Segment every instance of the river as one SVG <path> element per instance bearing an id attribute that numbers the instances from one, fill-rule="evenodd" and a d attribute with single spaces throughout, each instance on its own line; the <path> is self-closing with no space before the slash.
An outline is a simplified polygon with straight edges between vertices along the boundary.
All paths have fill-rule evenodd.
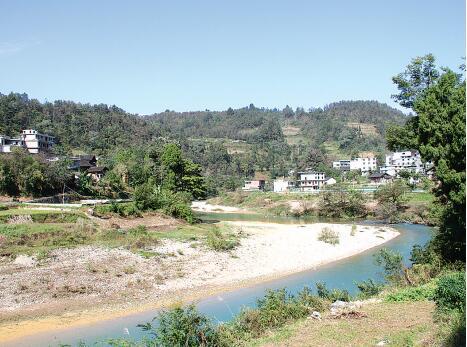
<path id="1" fill-rule="evenodd" d="M 402 253 L 406 264 L 410 263 L 409 259 L 412 246 L 416 244 L 423 245 L 432 237 L 432 229 L 426 226 L 409 224 L 397 224 L 392 226 L 400 231 L 401 235 L 380 246 L 354 256 L 313 269 L 305 271 L 277 279 L 205 298 L 197 302 L 197 308 L 217 322 L 228 321 L 245 306 L 254 306 L 258 297 L 262 297 L 267 289 L 274 289 L 285 288 L 292 293 L 296 293 L 306 286 L 314 288 L 316 282 L 325 282 L 329 288 L 336 288 L 347 289 L 352 295 L 358 291 L 355 282 L 370 279 L 381 280 L 380 268 L 375 265 L 373 256 L 380 248 L 386 247 Z M 119 318 L 104 321 L 90 325 L 36 334 L 11 343 L 4 346 L 58 346 L 60 342 L 74 346 L 81 341 L 91 345 L 100 340 L 105 347 L 105 340 L 109 338 L 128 337 L 139 339 L 143 333 L 136 325 L 147 322 L 157 315 L 156 309 Z M 267 218 L 256 215 L 224 214 L 205 214 L 200 215 L 207 222 L 214 220 L 256 220 L 280 223 L 302 223 L 309 222 L 309 220 L 280 217 Z"/>

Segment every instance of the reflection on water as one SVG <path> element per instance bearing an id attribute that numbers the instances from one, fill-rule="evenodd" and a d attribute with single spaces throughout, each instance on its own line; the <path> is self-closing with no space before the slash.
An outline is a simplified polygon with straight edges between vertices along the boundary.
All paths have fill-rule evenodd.
<path id="1" fill-rule="evenodd" d="M 382 245 L 357 255 L 310 270 L 295 274 L 275 280 L 205 298 L 197 302 L 198 309 L 219 322 L 228 321 L 245 306 L 254 306 L 258 297 L 262 297 L 267 289 L 277 289 L 286 287 L 291 293 L 296 293 L 306 286 L 313 288 L 316 282 L 325 282 L 329 288 L 337 288 L 346 289 L 354 295 L 357 291 L 355 283 L 369 278 L 382 280 L 380 270 L 373 262 L 373 256 L 377 250 L 383 247 L 387 247 L 399 252 L 403 255 L 405 264 L 409 264 L 410 253 L 413 245 L 417 244 L 424 245 L 431 237 L 432 233 L 431 228 L 422 225 L 398 224 L 392 226 L 401 232 L 400 236 Z M 43 346 L 56 345 L 60 342 L 75 344 L 82 340 L 90 344 L 109 338 L 125 337 L 140 338 L 143 334 L 136 324 L 150 321 L 157 313 L 157 311 L 148 311 L 142 313 L 98 323 L 84 327 L 70 329 L 54 333 L 46 333 L 11 344 L 11 346 Z M 301 224 L 319 221 L 313 218 L 267 217 L 251 214 L 237 214 L 199 213 L 199 217 L 207 221 L 221 220 L 240 221 L 258 221 L 293 224 Z"/>

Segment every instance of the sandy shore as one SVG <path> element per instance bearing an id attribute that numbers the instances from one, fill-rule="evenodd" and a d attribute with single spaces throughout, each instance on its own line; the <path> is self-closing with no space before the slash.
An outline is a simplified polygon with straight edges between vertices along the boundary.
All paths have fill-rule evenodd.
<path id="1" fill-rule="evenodd" d="M 0 343 L 43 331 L 59 329 L 117 317 L 170 304 L 176 296 L 178 301 L 188 301 L 219 292 L 309 269 L 356 254 L 381 244 L 397 236 L 398 232 L 392 228 L 377 226 L 358 226 L 355 235 L 351 237 L 351 225 L 322 223 L 301 225 L 291 225 L 256 222 L 222 222 L 229 224 L 234 231 L 242 235 L 240 246 L 231 252 L 215 252 L 204 247 L 198 241 L 188 242 L 167 241 L 153 250 L 160 256 L 147 259 L 123 249 L 108 249 L 88 247 L 56 251 L 51 258 L 41 264 L 0 263 Z M 317 240 L 319 233 L 325 226 L 339 234 L 339 244 L 331 245 Z"/>
<path id="2" fill-rule="evenodd" d="M 205 201 L 193 201 L 191 206 L 192 210 L 199 212 L 205 212 L 226 213 L 251 213 L 251 211 L 243 209 L 237 207 L 221 205 L 210 204 Z"/>

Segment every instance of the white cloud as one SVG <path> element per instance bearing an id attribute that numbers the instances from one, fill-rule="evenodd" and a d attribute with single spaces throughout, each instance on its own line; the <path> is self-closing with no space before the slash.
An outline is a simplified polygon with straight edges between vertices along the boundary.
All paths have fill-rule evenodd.
<path id="1" fill-rule="evenodd" d="M 42 43 L 38 40 L 34 40 L 36 41 L 27 41 L 5 42 L 0 42 L 0 56 L 7 55 L 15 54 L 31 47 L 41 44 Z"/>

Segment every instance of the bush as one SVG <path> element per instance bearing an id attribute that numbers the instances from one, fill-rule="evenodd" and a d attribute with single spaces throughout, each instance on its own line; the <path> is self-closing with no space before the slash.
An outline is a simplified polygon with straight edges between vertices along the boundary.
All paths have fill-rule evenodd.
<path id="1" fill-rule="evenodd" d="M 438 286 L 434 294 L 434 299 L 436 303 L 438 309 L 443 310 L 454 310 L 465 311 L 465 307 L 466 287 L 466 281 L 465 272 L 456 272 L 444 275 L 440 277 L 438 282 Z"/>
<path id="2" fill-rule="evenodd" d="M 319 296 L 315 295 L 313 295 L 311 289 L 307 288 L 309 287 L 304 287 L 298 294 L 298 299 L 300 303 L 301 303 L 309 309 L 309 311 L 315 311 L 322 312 L 326 310 L 328 306 L 328 300 Z"/>
<path id="3" fill-rule="evenodd" d="M 116 214 L 122 217 L 127 217 L 131 216 L 136 217 L 141 217 L 141 212 L 138 208 L 135 202 L 125 203 L 118 203 L 113 201 L 109 204 L 105 205 L 99 205 L 94 208 L 94 214 L 97 216 L 106 216 L 110 214 Z"/>
<path id="4" fill-rule="evenodd" d="M 158 324 L 155 328 L 149 323 L 143 325 L 139 325 L 143 330 L 148 331 L 154 336 L 154 341 L 156 346 L 192 347 L 205 346 L 219 346 L 219 336 L 215 325 L 204 315 L 198 312 L 194 306 L 191 305 L 184 308 L 179 307 L 160 313 L 158 317 Z"/>
<path id="5" fill-rule="evenodd" d="M 384 273 L 385 278 L 390 282 L 397 283 L 401 283 L 403 280 L 403 271 L 404 267 L 403 262 L 403 258 L 401 254 L 395 251 L 385 248 L 383 248 L 378 252 L 374 255 L 376 264 L 383 267 Z"/>
<path id="6" fill-rule="evenodd" d="M 375 282 L 371 279 L 366 280 L 368 281 L 364 281 L 356 283 L 357 288 L 360 290 L 361 294 L 362 297 L 366 298 L 378 295 L 383 289 L 385 285 L 378 283 Z"/>
<path id="7" fill-rule="evenodd" d="M 415 287 L 406 287 L 389 294 L 386 296 L 385 300 L 391 302 L 415 301 L 432 300 L 434 297 L 436 289 L 436 284 L 434 283 L 427 284 Z"/>
<path id="8" fill-rule="evenodd" d="M 167 206 L 164 207 L 164 213 L 165 213 L 173 217 L 182 219 L 186 220 L 190 224 L 194 223 L 195 219 L 195 218 L 191 209 L 186 203 L 177 201 L 176 200 L 174 201 L 170 201 Z"/>
<path id="9" fill-rule="evenodd" d="M 335 289 L 329 290 L 324 282 L 317 282 L 316 285 L 318 297 L 334 302 L 338 300 L 340 301 L 344 301 L 348 302 L 352 299 L 348 291 L 347 290 Z"/>
<path id="10" fill-rule="evenodd" d="M 331 229 L 327 227 L 323 228 L 318 236 L 318 240 L 321 241 L 334 245 L 339 244 L 339 234 Z"/>
<path id="11" fill-rule="evenodd" d="M 206 239 L 206 244 L 212 249 L 216 251 L 226 251 L 231 250 L 238 246 L 239 244 L 238 240 L 232 236 L 229 238 L 224 235 L 221 231 L 218 226 L 213 226 L 215 227 L 211 230 L 209 232 Z"/>
<path id="12" fill-rule="evenodd" d="M 224 335 L 229 335 L 231 340 L 233 338 L 245 340 L 252 337 L 254 338 L 258 337 L 271 328 L 279 327 L 292 320 L 306 317 L 309 313 L 309 309 L 307 305 L 298 298 L 291 295 L 284 289 L 278 290 L 269 290 L 263 298 L 257 300 L 257 308 L 253 309 L 249 308 L 242 310 L 238 316 L 230 323 L 225 328 Z M 303 298 L 308 298 L 308 295 L 304 294 Z M 235 344 L 231 341 L 227 345 Z"/>

